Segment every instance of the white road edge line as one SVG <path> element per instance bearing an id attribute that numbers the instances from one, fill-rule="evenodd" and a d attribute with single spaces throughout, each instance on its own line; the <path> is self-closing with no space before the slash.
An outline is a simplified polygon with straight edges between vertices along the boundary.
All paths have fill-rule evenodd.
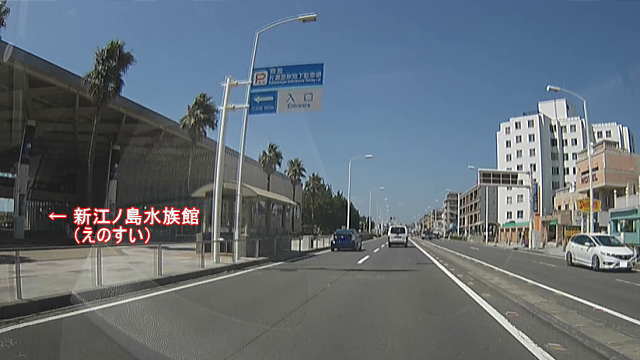
<path id="1" fill-rule="evenodd" d="M 381 249 L 379 248 L 377 248 L 372 252 L 376 253 Z"/>
<path id="2" fill-rule="evenodd" d="M 640 283 L 637 283 L 621 279 L 616 279 L 616 281 L 627 284 L 631 285 L 638 286 L 640 287 Z"/>
<path id="3" fill-rule="evenodd" d="M 361 264 L 368 260 L 370 257 L 370 255 L 367 255 L 365 256 L 359 260 L 358 260 L 357 264 Z"/>
<path id="4" fill-rule="evenodd" d="M 519 342 L 533 355 L 538 359 L 554 359 L 552 356 L 539 346 L 524 333 L 518 329 L 512 324 L 499 312 L 475 292 L 455 276 L 431 255 L 415 242 L 410 240 L 414 245 L 418 249 L 426 256 L 457 285 L 479 305 Z"/>
<path id="5" fill-rule="evenodd" d="M 508 271 L 483 261 L 436 244 L 430 244 L 444 250 L 450 252 L 459 256 L 486 266 L 490 268 L 508 275 L 544 289 L 561 296 L 563 296 L 575 301 L 607 313 L 618 318 L 640 326 L 640 320 L 634 318 L 603 306 L 581 298 L 579 297 L 529 279 L 525 277 Z"/>
<path id="6" fill-rule="evenodd" d="M 181 290 L 222 280 L 242 275 L 248 273 L 273 267 L 284 263 L 283 261 L 269 264 L 232 273 L 209 279 L 187 284 L 166 289 L 133 297 L 86 308 L 76 310 L 60 314 L 24 322 L 5 327 L 0 329 L 0 334 L 6 333 L 15 330 L 51 321 L 65 318 L 111 307 L 156 296 Z M 316 254 L 320 254 L 327 251 L 321 251 Z"/>

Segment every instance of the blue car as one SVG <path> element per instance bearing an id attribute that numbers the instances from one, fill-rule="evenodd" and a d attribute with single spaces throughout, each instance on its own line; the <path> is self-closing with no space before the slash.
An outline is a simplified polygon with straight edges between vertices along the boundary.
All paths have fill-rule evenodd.
<path id="1" fill-rule="evenodd" d="M 336 231 L 333 236 L 331 243 L 331 251 L 336 251 L 342 249 L 347 249 L 361 251 L 362 249 L 362 241 L 359 235 L 355 230 L 350 230 L 342 229 Z"/>

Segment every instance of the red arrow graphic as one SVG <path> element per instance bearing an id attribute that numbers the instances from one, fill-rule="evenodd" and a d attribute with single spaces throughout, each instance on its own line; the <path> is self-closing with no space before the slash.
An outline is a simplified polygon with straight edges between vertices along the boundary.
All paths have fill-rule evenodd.
<path id="1" fill-rule="evenodd" d="M 48 215 L 49 219 L 53 221 L 57 219 L 62 219 L 67 218 L 67 215 L 65 214 L 56 214 L 53 212 Z"/>

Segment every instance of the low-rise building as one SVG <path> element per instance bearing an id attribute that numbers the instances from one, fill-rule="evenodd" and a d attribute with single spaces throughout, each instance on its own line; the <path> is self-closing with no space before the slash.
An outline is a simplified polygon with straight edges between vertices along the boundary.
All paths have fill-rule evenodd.
<path id="1" fill-rule="evenodd" d="M 494 241 L 497 225 L 497 188 L 492 186 L 475 185 L 468 190 L 460 195 L 460 234 L 469 237 L 484 238 L 487 220 L 487 203 L 488 205 L 489 240 Z"/>
<path id="2" fill-rule="evenodd" d="M 614 141 L 604 140 L 596 143 L 591 157 L 592 169 L 592 185 L 595 200 L 599 200 L 601 205 L 600 211 L 596 213 L 596 221 L 594 225 L 594 231 L 605 231 L 609 222 L 609 210 L 615 207 L 614 199 L 618 196 L 638 193 L 638 178 L 640 174 L 640 156 L 620 148 L 618 143 Z M 586 151 L 579 152 L 577 166 L 579 175 L 576 186 L 577 191 L 588 196 L 589 192 L 589 172 L 588 159 Z"/>
<path id="3" fill-rule="evenodd" d="M 443 201 L 443 209 L 442 218 L 444 225 L 445 231 L 448 233 L 457 231 L 458 221 L 458 210 L 459 192 L 448 192 L 445 197 Z"/>

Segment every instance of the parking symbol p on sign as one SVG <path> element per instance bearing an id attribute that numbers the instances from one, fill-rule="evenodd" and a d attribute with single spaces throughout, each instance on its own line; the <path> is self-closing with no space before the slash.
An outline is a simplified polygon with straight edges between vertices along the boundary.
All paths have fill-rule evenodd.
<path id="1" fill-rule="evenodd" d="M 263 86 L 267 85 L 268 81 L 268 72 L 266 71 L 255 71 L 253 77 L 253 86 Z"/>

